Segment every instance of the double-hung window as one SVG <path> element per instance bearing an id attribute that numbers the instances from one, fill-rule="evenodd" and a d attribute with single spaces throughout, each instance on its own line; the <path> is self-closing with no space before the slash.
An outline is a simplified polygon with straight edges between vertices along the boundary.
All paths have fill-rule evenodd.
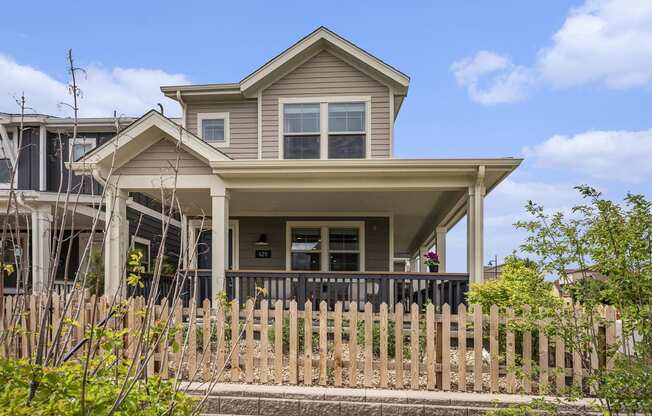
<path id="1" fill-rule="evenodd" d="M 75 138 L 70 138 L 69 142 L 70 150 L 70 161 L 76 161 L 82 158 L 86 154 L 96 147 L 97 142 L 96 138 L 82 137 Z"/>
<path id="2" fill-rule="evenodd" d="M 289 241 L 287 257 L 290 270 L 325 271 L 364 271 L 364 223 L 357 221 L 331 222 L 317 222 L 313 221 L 303 222 L 289 221 L 287 225 L 287 233 Z"/>
<path id="3" fill-rule="evenodd" d="M 279 99 L 282 106 L 282 148 L 281 157 L 285 159 L 362 159 L 367 157 L 369 140 L 369 119 L 370 97 L 324 97 L 322 98 L 293 98 Z"/>
<path id="4" fill-rule="evenodd" d="M 197 116 L 197 125 L 198 135 L 206 142 L 217 147 L 222 147 L 229 146 L 230 134 L 229 127 L 229 113 L 199 113 Z"/>
<path id="5" fill-rule="evenodd" d="M 320 135 L 320 103 L 301 103 L 299 104 L 284 104 L 283 141 L 284 159 L 320 159 L 321 140 Z"/>
<path id="6" fill-rule="evenodd" d="M 328 103 L 328 118 L 329 122 L 328 131 L 328 159 L 341 159 L 364 158 L 366 151 L 366 140 L 365 103 L 360 102 L 356 103 Z"/>

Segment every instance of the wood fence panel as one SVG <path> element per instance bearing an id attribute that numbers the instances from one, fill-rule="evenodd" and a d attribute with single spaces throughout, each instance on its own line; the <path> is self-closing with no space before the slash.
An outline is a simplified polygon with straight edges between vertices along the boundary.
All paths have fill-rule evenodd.
<path id="1" fill-rule="evenodd" d="M 434 390 L 436 385 L 435 372 L 435 341 L 436 343 L 435 334 L 435 313 L 434 304 L 427 304 L 426 311 L 426 364 L 427 390 Z"/>
<path id="2" fill-rule="evenodd" d="M 326 302 L 322 301 L 319 306 L 319 381 L 320 385 L 325 386 L 328 380 L 328 369 L 327 365 L 328 353 L 327 349 L 328 341 L 328 322 L 327 318 L 328 310 L 328 306 Z"/>
<path id="3" fill-rule="evenodd" d="M 467 345 L 466 341 L 467 336 L 466 323 L 466 307 L 463 303 L 458 306 L 458 336 L 457 334 L 458 342 L 458 390 L 463 392 L 466 391 L 467 384 L 466 375 L 466 359 Z"/>
<path id="4" fill-rule="evenodd" d="M 450 357 L 450 337 L 451 315 L 450 305 L 446 303 L 442 307 L 442 331 L 440 337 L 442 341 L 442 375 L 441 373 L 442 381 L 442 388 L 445 392 L 451 390 Z"/>
<path id="5" fill-rule="evenodd" d="M 507 373 L 506 380 L 506 389 L 508 393 L 513 393 L 515 389 L 515 335 L 510 326 L 514 318 L 514 312 L 512 308 L 508 308 L 505 326 L 506 330 L 506 369 Z"/>
<path id="6" fill-rule="evenodd" d="M 309 300 L 305 302 L 304 309 L 304 362 L 303 381 L 305 385 L 312 385 L 313 377 L 312 378 L 313 352 L 312 341 L 313 329 L 312 302 Z"/>
<path id="7" fill-rule="evenodd" d="M 246 333 L 246 337 L 245 344 L 246 348 L 245 359 L 245 379 L 247 383 L 253 383 L 254 379 L 254 321 L 254 299 L 249 299 L 246 303 L 245 329 Z"/>
<path id="8" fill-rule="evenodd" d="M 523 365 L 522 363 L 523 371 L 523 377 L 522 382 L 524 391 L 528 394 L 532 392 L 532 335 L 531 331 L 524 331 L 522 336 L 523 340 L 522 350 L 523 352 Z M 530 306 L 526 304 L 523 308 L 524 316 L 530 316 Z"/>
<path id="9" fill-rule="evenodd" d="M 483 370 L 482 341 L 482 329 L 483 321 L 482 306 L 478 304 L 473 305 L 474 321 L 474 391 L 478 392 L 482 391 L 483 383 L 483 378 L 482 374 Z"/>
<path id="10" fill-rule="evenodd" d="M 414 302 L 411 306 L 410 339 L 411 347 L 410 351 L 411 355 L 410 362 L 410 385 L 412 389 L 418 389 L 420 382 L 420 363 L 421 361 L 419 353 L 419 334 L 420 330 L 419 325 L 419 306 Z"/>
<path id="11" fill-rule="evenodd" d="M 349 386 L 353 387 L 357 386 L 357 378 L 358 374 L 357 369 L 357 321 L 358 323 L 357 314 L 357 309 L 358 307 L 356 302 L 351 302 L 349 305 L 349 334 L 348 332 L 349 340 L 349 355 L 348 359 L 349 365 Z"/>
<path id="12" fill-rule="evenodd" d="M 495 304 L 490 307 L 490 391 L 493 393 L 499 391 L 498 376 L 499 378 L 499 359 L 500 355 L 499 348 L 499 325 L 498 308 Z"/>
<path id="13" fill-rule="evenodd" d="M 298 383 L 298 323 L 297 302 L 293 300 L 290 302 L 289 317 L 289 383 L 295 385 Z"/>
<path id="14" fill-rule="evenodd" d="M 373 387 L 373 316 L 372 311 L 373 305 L 368 301 L 364 306 L 364 387 Z"/>
<path id="15" fill-rule="evenodd" d="M 388 306 L 386 303 L 382 303 L 380 307 L 379 343 L 380 361 L 379 378 L 380 388 L 388 388 Z"/>
<path id="16" fill-rule="evenodd" d="M 404 344 L 403 321 L 404 307 L 402 303 L 397 303 L 394 308 L 395 312 L 395 387 L 403 389 L 404 385 L 404 371 L 403 364 L 404 356 L 403 352 Z"/>
<path id="17" fill-rule="evenodd" d="M 334 342 L 334 385 L 338 387 L 342 386 L 342 302 L 336 302 L 334 309 L 334 336 L 333 334 Z"/>
<path id="18" fill-rule="evenodd" d="M 269 314 L 269 309 L 268 300 L 264 299 L 260 301 L 260 376 L 260 380 L 263 384 L 268 382 L 268 375 L 269 369 L 268 358 L 269 354 L 268 349 L 268 336 Z"/>
<path id="19" fill-rule="evenodd" d="M 275 319 L 275 328 L 274 351 L 275 380 L 278 385 L 283 383 L 283 300 L 277 300 L 274 311 Z"/>

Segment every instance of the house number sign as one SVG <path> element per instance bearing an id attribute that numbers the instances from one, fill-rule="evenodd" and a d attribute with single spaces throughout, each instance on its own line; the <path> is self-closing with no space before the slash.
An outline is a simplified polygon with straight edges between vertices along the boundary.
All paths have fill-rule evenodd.
<path id="1" fill-rule="evenodd" d="M 255 252 L 255 258 L 271 258 L 271 250 L 269 249 L 256 249 Z"/>

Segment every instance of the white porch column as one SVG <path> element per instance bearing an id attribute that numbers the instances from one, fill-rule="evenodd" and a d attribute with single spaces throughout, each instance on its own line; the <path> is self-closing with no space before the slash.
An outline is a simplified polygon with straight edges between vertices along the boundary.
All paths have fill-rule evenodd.
<path id="1" fill-rule="evenodd" d="M 108 296 L 113 296 L 120 290 L 119 296 L 126 296 L 126 290 L 125 283 L 120 286 L 124 279 L 126 268 L 129 233 L 129 228 L 126 209 L 127 193 L 119 189 L 111 188 L 108 184 L 109 188 L 106 191 L 106 208 L 105 221 L 106 239 L 104 256 L 105 260 L 104 293 Z"/>
<path id="2" fill-rule="evenodd" d="M 484 181 L 484 166 L 481 166 L 478 173 L 478 177 L 475 184 L 469 188 L 469 194 L 467 210 L 467 236 L 468 269 L 470 282 L 482 282 L 484 277 L 483 268 L 484 263 L 483 256 L 483 231 L 484 203 L 485 192 Z"/>
<path id="3" fill-rule="evenodd" d="M 45 292 L 51 270 L 50 265 L 50 258 L 51 252 L 50 248 L 52 236 L 51 233 L 51 225 L 52 221 L 51 208 L 48 204 L 38 207 L 33 210 L 31 215 L 32 229 L 31 241 L 32 259 L 32 289 L 34 294 L 39 294 Z"/>
<path id="4" fill-rule="evenodd" d="M 212 208 L 211 227 L 211 237 L 212 245 L 211 249 L 212 259 L 212 268 L 211 272 L 212 284 L 212 299 L 215 299 L 217 293 L 226 289 L 225 278 L 225 271 L 227 267 L 228 234 L 229 218 L 229 207 L 228 194 L 222 186 L 221 188 L 211 189 Z"/>
<path id="5" fill-rule="evenodd" d="M 447 231 L 446 227 L 436 227 L 436 251 L 439 257 L 439 272 L 443 273 L 446 272 L 446 241 Z"/>

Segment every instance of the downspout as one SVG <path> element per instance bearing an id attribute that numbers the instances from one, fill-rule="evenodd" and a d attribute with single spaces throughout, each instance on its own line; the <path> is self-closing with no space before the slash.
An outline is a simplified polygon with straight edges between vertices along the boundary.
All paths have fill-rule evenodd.
<path id="1" fill-rule="evenodd" d="M 181 123 L 182 127 L 186 128 L 186 104 L 183 100 L 182 95 L 180 90 L 176 90 L 176 96 L 177 100 L 180 104 L 182 109 L 182 121 Z"/>

